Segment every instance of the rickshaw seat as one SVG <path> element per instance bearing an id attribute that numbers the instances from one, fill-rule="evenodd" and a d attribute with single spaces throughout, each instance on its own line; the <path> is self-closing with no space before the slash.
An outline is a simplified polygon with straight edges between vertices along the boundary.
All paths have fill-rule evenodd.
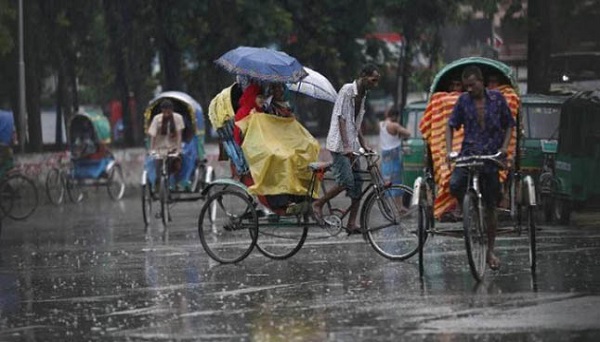
<path id="1" fill-rule="evenodd" d="M 328 171 L 331 167 L 332 166 L 332 162 L 313 162 L 308 165 L 312 172 L 324 172 Z"/>

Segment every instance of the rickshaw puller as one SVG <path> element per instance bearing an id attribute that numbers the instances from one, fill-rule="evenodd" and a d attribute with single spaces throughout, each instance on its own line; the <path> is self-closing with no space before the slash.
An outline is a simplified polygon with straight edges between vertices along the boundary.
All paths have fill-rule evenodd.
<path id="1" fill-rule="evenodd" d="M 462 156 L 494 154 L 499 151 L 506 155 L 512 132 L 515 123 L 503 94 L 498 91 L 485 88 L 481 69 L 476 66 L 468 66 L 463 70 L 462 79 L 466 92 L 460 95 L 451 115 L 446 128 L 446 149 L 448 153 L 447 162 L 449 163 L 456 153 L 452 151 L 453 130 L 457 130 L 464 125 L 464 139 L 462 143 L 460 154 Z M 488 242 L 487 262 L 490 268 L 496 271 L 500 266 L 500 260 L 494 253 L 494 247 L 497 225 L 496 207 L 501 198 L 499 174 L 497 165 L 486 163 L 480 175 L 480 181 L 485 211 L 485 218 L 487 226 Z M 468 171 L 463 168 L 455 168 L 452 172 L 450 183 L 450 193 L 457 198 L 460 206 L 468 184 Z"/>
<path id="2" fill-rule="evenodd" d="M 358 151 L 361 147 L 369 151 L 364 138 L 360 129 L 365 112 L 365 105 L 367 92 L 378 85 L 380 75 L 377 67 L 371 64 L 367 64 L 362 69 L 358 78 L 354 82 L 345 84 L 340 90 L 334 106 L 329 132 L 327 138 L 326 147 L 331 153 L 333 159 L 332 170 L 336 180 L 336 185 L 312 204 L 313 213 L 319 224 L 323 225 L 322 208 L 325 203 L 346 189 L 351 201 L 351 206 L 347 226 L 348 234 L 362 233 L 355 223 L 361 196 L 362 184 L 360 177 L 353 169 L 358 167 L 357 163 L 353 163 L 353 151 Z"/>
<path id="3" fill-rule="evenodd" d="M 181 167 L 181 158 L 182 134 L 185 124 L 182 115 L 174 112 L 174 106 L 171 100 L 166 99 L 161 102 L 160 106 L 161 112 L 154 117 L 148 129 L 148 134 L 151 138 L 150 147 L 151 151 L 168 151 L 168 153 L 177 153 L 178 157 L 171 161 L 168 165 L 170 174 L 175 176 Z M 160 160 L 156 160 L 155 165 L 157 176 L 161 173 L 162 164 Z M 161 179 L 157 177 L 157 182 Z"/>

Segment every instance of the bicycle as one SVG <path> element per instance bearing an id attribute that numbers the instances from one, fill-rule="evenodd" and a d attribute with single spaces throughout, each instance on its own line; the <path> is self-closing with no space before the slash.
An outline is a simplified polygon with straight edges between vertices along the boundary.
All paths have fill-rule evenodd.
<path id="1" fill-rule="evenodd" d="M 14 220 L 25 220 L 33 214 L 39 205 L 39 201 L 37 188 L 33 180 L 23 174 L 18 169 L 14 168 L 3 175 L 0 181 L 0 209 L 4 215 Z"/>
<path id="2" fill-rule="evenodd" d="M 331 203 L 327 204 L 328 214 L 323 216 L 324 226 L 310 220 L 312 215 L 311 202 L 314 197 L 319 181 L 324 179 L 325 172 L 330 169 L 331 163 L 316 162 L 309 165 L 312 175 L 307 191 L 301 202 L 288 205 L 285 212 L 273 213 L 258 209 L 258 201 L 242 183 L 229 179 L 221 179 L 212 183 L 205 191 L 217 185 L 222 188 L 208 197 L 199 215 L 198 228 L 201 244 L 209 256 L 220 263 L 236 263 L 247 257 L 255 246 L 264 255 L 272 259 L 286 259 L 297 253 L 306 241 L 309 227 L 318 227 L 331 236 L 338 235 L 342 227 L 342 220 L 348 212 L 333 207 Z M 369 182 L 361 194 L 360 220 L 363 236 L 377 252 L 388 259 L 403 260 L 415 254 L 419 247 L 416 229 L 409 229 L 406 223 L 410 213 L 402 213 L 397 199 L 400 195 L 403 202 L 408 203 L 413 193 L 411 188 L 403 185 L 385 184 L 377 164 L 379 158 L 377 153 L 362 150 L 355 153 L 356 159 L 365 158 L 367 162 L 367 169 L 359 171 L 361 178 Z M 215 202 L 217 210 L 213 218 L 207 215 Z"/>
<path id="3" fill-rule="evenodd" d="M 479 178 L 481 169 L 486 162 L 492 162 L 502 168 L 506 167 L 499 159 L 503 154 L 499 152 L 493 155 L 479 155 L 459 157 L 454 159 L 455 167 L 467 168 L 468 172 L 468 187 L 463 200 L 463 220 L 462 229 L 436 229 L 433 214 L 433 193 L 431 173 L 427 173 L 425 179 L 420 177 L 415 181 L 413 201 L 413 205 L 418 206 L 419 266 L 419 271 L 421 278 L 424 273 L 423 249 L 428 235 L 462 236 L 465 241 L 465 246 L 470 272 L 477 281 L 483 280 L 485 270 L 488 242 L 486 221 L 484 217 L 485 213 L 480 186 Z M 530 175 L 523 177 L 517 171 L 510 176 L 511 216 L 516 220 L 514 228 L 497 228 L 497 235 L 505 233 L 515 232 L 520 235 L 522 231 L 521 220 L 521 206 L 526 203 L 528 209 L 528 232 L 530 252 L 530 265 L 532 272 L 535 272 L 536 257 L 534 209 L 536 205 L 535 185 Z"/>

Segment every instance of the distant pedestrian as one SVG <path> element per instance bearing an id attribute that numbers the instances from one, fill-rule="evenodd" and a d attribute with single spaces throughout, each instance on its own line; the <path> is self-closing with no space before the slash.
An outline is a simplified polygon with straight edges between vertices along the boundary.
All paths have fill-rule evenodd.
<path id="1" fill-rule="evenodd" d="M 313 203 L 313 213 L 318 222 L 322 225 L 322 208 L 325 203 L 345 190 L 351 199 L 351 206 L 347 226 L 348 234 L 361 233 L 361 229 L 356 226 L 356 219 L 362 187 L 359 175 L 352 172 L 359 167 L 354 161 L 353 153 L 361 148 L 369 150 L 360 129 L 365 112 L 365 105 L 367 92 L 378 85 L 380 74 L 376 66 L 367 63 L 362 69 L 357 79 L 342 86 L 334 106 L 329 131 L 326 142 L 326 147 L 331 153 L 333 160 L 332 170 L 336 180 L 336 185 L 323 195 L 324 196 Z"/>
<path id="2" fill-rule="evenodd" d="M 381 152 L 381 171 L 385 182 L 392 184 L 402 184 L 403 161 L 402 158 L 402 140 L 410 137 L 410 131 L 398 123 L 399 111 L 394 107 L 390 107 L 385 113 L 384 120 L 379 123 L 379 141 Z M 392 194 L 396 200 L 398 207 L 401 212 L 407 211 L 402 202 L 402 192 L 396 191 Z"/>

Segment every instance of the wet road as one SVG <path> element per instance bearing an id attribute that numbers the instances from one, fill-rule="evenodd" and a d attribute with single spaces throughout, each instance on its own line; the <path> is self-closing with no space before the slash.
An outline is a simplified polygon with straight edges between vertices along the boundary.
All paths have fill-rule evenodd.
<path id="1" fill-rule="evenodd" d="M 139 197 L 132 197 L 113 203 L 102 192 L 77 205 L 43 206 L 26 222 L 4 222 L 0 245 L 0 341 L 192 341 L 446 341 L 485 340 L 530 341 L 600 341 L 600 227 L 576 228 L 545 226 L 538 233 L 538 273 L 534 278 L 528 270 L 528 249 L 525 237 L 501 237 L 498 242 L 498 252 L 504 264 L 499 272 L 488 271 L 484 282 L 477 286 L 469 273 L 462 240 L 438 236 L 427 241 L 425 278 L 420 282 L 415 257 L 405 262 L 391 262 L 378 255 L 360 236 L 342 236 L 308 241 L 299 253 L 289 260 L 272 261 L 255 251 L 239 265 L 218 265 L 203 251 L 198 238 L 196 223 L 201 202 L 182 204 L 174 209 L 174 220 L 168 231 L 168 241 L 163 241 L 162 225 L 153 223 L 148 233 L 144 233 Z"/>

